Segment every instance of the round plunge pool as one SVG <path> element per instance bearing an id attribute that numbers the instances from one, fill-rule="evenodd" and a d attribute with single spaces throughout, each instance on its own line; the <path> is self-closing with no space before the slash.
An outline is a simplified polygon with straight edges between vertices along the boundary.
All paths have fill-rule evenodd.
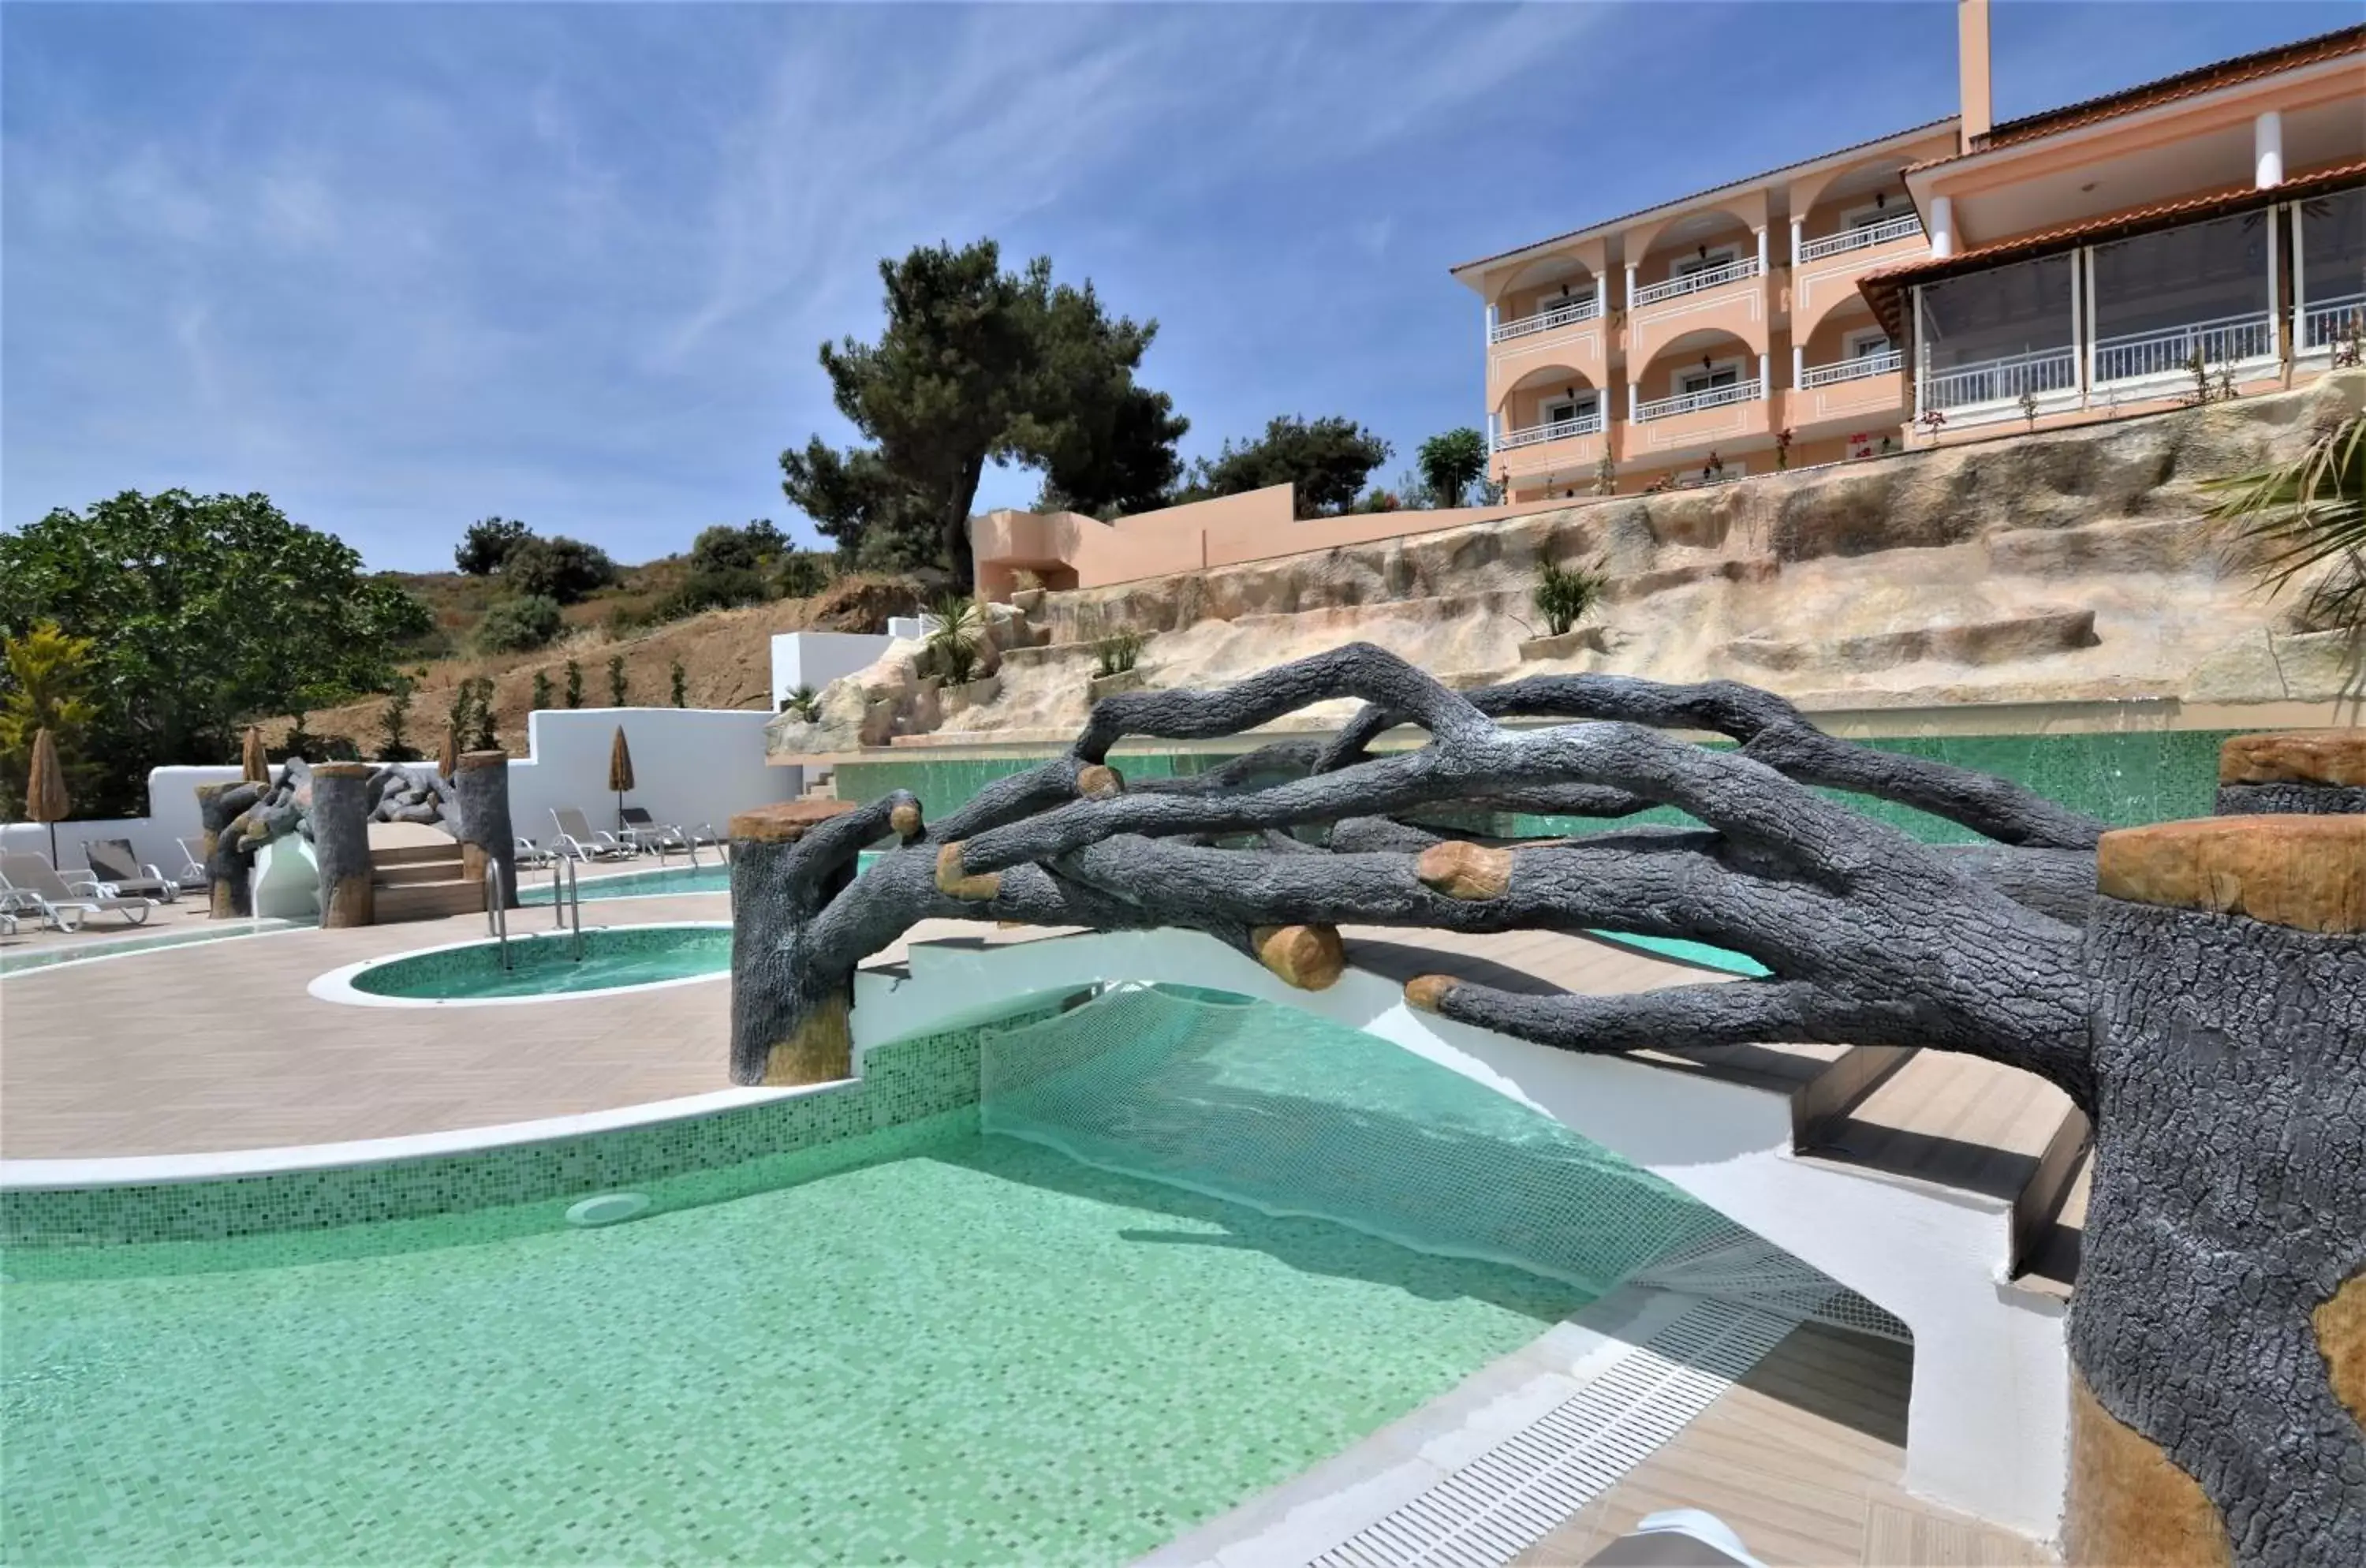
<path id="1" fill-rule="evenodd" d="M 505 962 L 499 942 L 487 940 L 411 952 L 349 966 L 321 976 L 309 987 L 316 997 L 362 1005 L 411 1006 L 530 1001 L 686 984 L 727 976 L 730 968 L 732 934 L 727 921 L 584 929 L 579 956 L 574 932 L 556 931 L 511 936 Z"/>

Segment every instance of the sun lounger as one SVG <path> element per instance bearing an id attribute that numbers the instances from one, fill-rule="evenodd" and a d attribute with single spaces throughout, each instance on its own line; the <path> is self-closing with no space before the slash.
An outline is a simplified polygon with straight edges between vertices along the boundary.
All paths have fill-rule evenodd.
<path id="1" fill-rule="evenodd" d="M 141 863 L 127 839 L 83 840 L 85 861 L 104 892 L 118 897 L 147 896 L 169 904 L 179 897 L 178 884 L 163 876 L 156 865 Z"/>
<path id="2" fill-rule="evenodd" d="M 185 864 L 178 874 L 178 880 L 183 892 L 195 892 L 206 890 L 209 886 L 210 877 L 206 868 L 203 856 L 188 839 L 175 839 L 175 842 L 185 857 Z"/>
<path id="3" fill-rule="evenodd" d="M 513 835 L 513 856 L 518 864 L 537 868 L 549 864 L 556 858 L 550 851 L 544 848 L 532 839 L 523 835 Z"/>
<path id="4" fill-rule="evenodd" d="M 14 911 L 38 913 L 46 924 L 63 932 L 77 930 L 87 914 L 97 912 L 119 913 L 132 925 L 143 924 L 157 901 L 142 897 L 125 897 L 100 892 L 94 878 L 79 887 L 70 885 L 43 856 L 32 853 L 0 854 L 0 891 L 7 896 Z"/>
<path id="5" fill-rule="evenodd" d="M 669 850 L 689 850 L 690 841 L 681 827 L 657 823 L 645 807 L 629 807 L 623 809 L 621 837 L 638 850 L 656 850 L 661 854 Z"/>
<path id="6" fill-rule="evenodd" d="M 635 848 L 612 833 L 592 829 L 580 808 L 551 808 L 557 832 L 554 848 L 558 853 L 580 861 L 593 861 L 632 857 L 637 852 Z"/>
<path id="7" fill-rule="evenodd" d="M 1752 1555 L 1731 1529 L 1713 1515 L 1693 1508 L 1676 1508 L 1651 1514 L 1639 1521 L 1634 1530 L 1614 1540 L 1587 1560 L 1587 1568 L 1764 1568 L 1758 1559 Z"/>

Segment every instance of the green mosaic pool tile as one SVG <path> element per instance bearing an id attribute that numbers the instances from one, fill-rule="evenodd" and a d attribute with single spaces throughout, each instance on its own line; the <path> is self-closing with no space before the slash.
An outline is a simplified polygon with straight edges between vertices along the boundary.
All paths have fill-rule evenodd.
<path id="1" fill-rule="evenodd" d="M 2054 799 L 2116 825 L 2208 816 L 2213 811 L 2218 749 L 2231 730 L 2133 730 L 2112 733 L 1875 739 L 1865 745 L 2007 776 Z M 868 801 L 898 787 L 914 792 L 932 817 L 952 810 L 987 784 L 1036 764 L 1032 757 L 937 761 L 900 757 L 838 765 L 837 781 L 841 798 Z M 1966 841 L 1974 836 L 1956 825 L 1889 803 L 1831 792 L 1855 808 L 1928 841 Z M 1192 775 L 1214 767 L 1238 753 L 1123 753 L 1113 758 L 1129 778 Z M 1502 818 L 1502 827 L 1526 835 L 1601 831 L 1598 819 L 1525 817 Z M 1625 822 L 1684 821 L 1679 814 L 1661 808 Z"/>
<path id="2" fill-rule="evenodd" d="M 580 953 L 572 932 L 521 933 L 504 944 L 487 941 L 397 958 L 362 970 L 352 978 L 355 988 L 366 994 L 401 998 L 467 998 L 553 995 L 728 973 L 733 932 L 727 927 L 638 925 L 582 931 Z"/>
<path id="3" fill-rule="evenodd" d="M 0 1245 L 83 1246 L 161 1241 L 216 1240 L 528 1205 L 639 1185 L 686 1172 L 738 1167 L 769 1156 L 814 1147 L 975 1104 L 977 1093 L 977 1032 L 966 1029 L 882 1045 L 866 1054 L 862 1077 L 844 1086 L 707 1116 L 535 1144 L 366 1167 L 282 1173 L 216 1181 L 0 1191 Z"/>
<path id="4" fill-rule="evenodd" d="M 1584 1294 L 1509 1269 L 1422 1255 L 1322 1222 L 1282 1219 L 1081 1166 L 1033 1145 L 944 1128 L 929 1143 L 817 1179 L 595 1230 L 549 1230 L 260 1269 L 15 1283 L 0 1294 L 1 1559 L 9 1562 L 524 1562 L 1105 1563 L 1127 1560 L 1407 1413 L 1583 1303 Z"/>

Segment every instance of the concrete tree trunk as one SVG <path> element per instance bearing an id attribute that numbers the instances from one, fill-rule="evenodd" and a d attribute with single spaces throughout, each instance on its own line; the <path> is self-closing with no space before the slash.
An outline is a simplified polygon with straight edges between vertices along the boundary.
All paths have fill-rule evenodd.
<path id="1" fill-rule="evenodd" d="M 243 850 L 241 835 L 229 831 L 233 822 L 261 797 L 261 789 L 254 783 L 242 782 L 197 786 L 202 832 L 201 851 L 209 883 L 209 914 L 216 919 L 245 918 L 253 914 L 252 889 L 248 875 L 252 858 Z"/>
<path id="2" fill-rule="evenodd" d="M 762 941 L 735 941 L 733 954 L 732 1066 L 735 1081 L 772 1085 L 818 1084 L 851 1076 L 851 975 L 831 973 L 808 961 L 804 939 L 812 918 L 852 880 L 862 843 L 877 835 L 884 821 L 848 847 L 842 858 L 825 860 L 829 840 L 807 840 L 814 829 L 856 812 L 851 803 L 795 800 L 738 814 L 729 820 L 731 898 L 737 930 L 764 932 Z"/>
<path id="3" fill-rule="evenodd" d="M 2327 815 L 2366 814 L 2366 730 L 2257 734 L 2230 737 L 2222 748 L 2215 811 L 2222 815 L 2300 813 Z"/>
<path id="4" fill-rule="evenodd" d="M 372 768 L 362 762 L 327 761 L 313 767 L 310 815 L 320 891 L 321 923 L 325 930 L 374 924 L 374 881 L 368 833 L 370 812 L 368 787 Z"/>
<path id="5" fill-rule="evenodd" d="M 458 818 L 455 832 L 462 850 L 464 874 L 480 886 L 488 864 L 498 865 L 502 908 L 517 908 L 519 900 L 515 863 L 515 837 L 510 811 L 508 754 L 499 750 L 479 750 L 459 755 L 452 780 Z"/>
<path id="6" fill-rule="evenodd" d="M 2107 834 L 2098 851 L 2099 889 L 2087 942 L 2096 1064 L 2094 1186 L 2068 1332 L 2075 1375 L 2072 1483 L 2064 1535 L 2071 1564 L 2355 1564 L 2366 1559 L 2366 822 L 2319 816 L 2224 817 Z"/>

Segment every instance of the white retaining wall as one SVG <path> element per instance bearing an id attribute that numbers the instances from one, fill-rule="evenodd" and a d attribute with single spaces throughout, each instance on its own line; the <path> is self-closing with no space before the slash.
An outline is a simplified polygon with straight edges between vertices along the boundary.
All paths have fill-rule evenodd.
<path id="1" fill-rule="evenodd" d="M 771 644 L 772 710 L 777 712 L 782 699 L 802 685 L 810 685 L 817 694 L 831 682 L 864 670 L 886 652 L 896 637 L 885 636 L 822 632 L 775 634 Z"/>
<path id="2" fill-rule="evenodd" d="M 1216 987 L 1299 1009 L 1391 1041 L 1527 1105 L 1661 1177 L 1900 1317 L 1915 1337 L 1906 1482 L 1911 1491 L 2038 1539 L 2053 1539 L 2058 1527 L 2067 1461 L 2067 1366 L 2061 1303 L 2006 1285 L 2009 1207 L 1954 1190 L 1860 1174 L 1792 1156 L 1789 1104 L 1785 1097 L 1606 1057 L 1560 1052 L 1410 1010 L 1399 986 L 1354 969 L 1324 992 L 1296 991 L 1238 953 L 1198 933 L 1161 931 L 1089 935 L 984 949 L 915 943 L 905 979 L 862 972 L 851 1022 L 856 1049 L 1004 1016 L 1033 996 L 1057 997 L 1096 981 L 1166 981 Z"/>
<path id="3" fill-rule="evenodd" d="M 528 716 L 529 758 L 510 763 L 511 812 L 515 831 L 546 844 L 553 835 L 552 807 L 580 807 L 596 829 L 616 827 L 616 798 L 605 786 L 613 736 L 620 725 L 625 732 L 637 784 L 624 804 L 647 808 L 658 821 L 694 829 L 705 822 L 724 832 L 733 813 L 799 795 L 804 785 L 801 767 L 767 765 L 763 731 L 771 715 L 752 710 L 633 707 L 538 710 Z"/>
<path id="4" fill-rule="evenodd" d="M 509 763 L 513 821 L 517 831 L 545 843 L 552 838 L 551 807 L 580 807 L 595 828 L 614 828 L 616 799 L 606 788 L 609 750 L 617 726 L 625 727 L 637 784 L 625 804 L 647 807 L 659 821 L 692 828 L 710 821 L 720 832 L 735 811 L 798 795 L 804 787 L 802 768 L 767 766 L 762 731 L 770 715 L 751 710 L 648 707 L 542 710 L 529 716 L 529 756 Z M 242 771 L 236 765 L 178 765 L 155 768 L 149 775 L 150 814 L 141 818 L 75 819 L 55 825 L 61 868 L 84 867 L 83 839 L 129 838 L 142 863 L 156 864 L 166 877 L 177 876 L 185 863 L 178 838 L 197 848 L 202 833 L 195 791 L 201 784 L 237 781 Z M 0 827 L 0 851 L 51 852 L 47 825 L 17 823 Z"/>

